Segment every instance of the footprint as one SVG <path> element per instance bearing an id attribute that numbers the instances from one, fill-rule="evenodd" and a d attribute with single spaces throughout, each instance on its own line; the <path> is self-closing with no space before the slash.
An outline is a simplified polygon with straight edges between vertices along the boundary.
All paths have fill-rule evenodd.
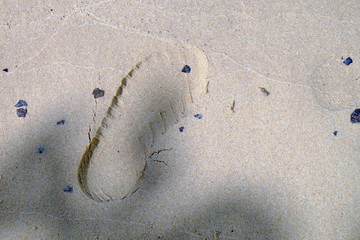
<path id="1" fill-rule="evenodd" d="M 139 63 L 123 78 L 106 116 L 103 120 L 95 136 L 82 156 L 78 171 L 78 178 L 81 188 L 90 198 L 101 202 L 125 198 L 134 188 L 137 182 L 141 178 L 146 167 L 146 161 L 156 140 L 166 131 L 183 118 L 189 111 L 195 99 L 205 93 L 206 88 L 207 60 L 203 52 L 195 47 L 165 47 L 160 51 L 152 54 Z"/>
<path id="2" fill-rule="evenodd" d="M 354 109 L 360 101 L 360 87 L 359 80 L 360 82 L 359 65 L 355 63 L 348 66 L 346 66 L 343 62 L 346 57 L 342 59 L 341 57 L 334 57 L 319 66 L 310 77 L 311 77 L 313 93 L 317 103 L 326 109 L 333 111 L 345 109 Z"/>

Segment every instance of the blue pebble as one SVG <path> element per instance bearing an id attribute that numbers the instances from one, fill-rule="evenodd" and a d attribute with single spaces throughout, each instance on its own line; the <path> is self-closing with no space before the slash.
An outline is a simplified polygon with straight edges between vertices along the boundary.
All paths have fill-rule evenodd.
<path id="1" fill-rule="evenodd" d="M 360 109 L 355 109 L 352 113 L 350 117 L 350 119 L 351 123 L 355 124 L 356 123 L 360 123 Z"/>
<path id="2" fill-rule="evenodd" d="M 58 121 L 57 124 L 58 125 L 64 125 L 65 124 L 65 120 L 60 120 L 62 121 Z"/>
<path id="3" fill-rule="evenodd" d="M 191 70 L 190 66 L 186 65 L 185 65 L 182 70 L 181 72 L 186 73 L 190 73 L 191 71 Z"/>
<path id="4" fill-rule="evenodd" d="M 73 192 L 73 187 L 71 185 L 67 185 L 63 190 L 65 192 Z"/>
<path id="5" fill-rule="evenodd" d="M 20 109 L 17 109 L 17 116 L 20 117 L 26 117 L 27 111 L 27 109 L 22 108 L 18 108 Z"/>
<path id="6" fill-rule="evenodd" d="M 25 106 L 26 108 L 28 106 L 26 102 L 27 101 L 21 100 L 19 100 L 17 104 L 16 103 L 15 107 L 19 107 L 17 108 Z"/>
<path id="7" fill-rule="evenodd" d="M 183 132 L 184 131 L 184 127 L 182 125 L 179 129 L 180 132 Z"/>
<path id="8" fill-rule="evenodd" d="M 343 63 L 348 66 L 349 65 L 354 61 L 349 57 L 343 62 Z"/>
<path id="9" fill-rule="evenodd" d="M 92 94 L 94 95 L 94 99 L 95 98 L 103 97 L 105 93 L 105 91 L 98 88 L 94 89 Z"/>
<path id="10" fill-rule="evenodd" d="M 200 114 L 195 114 L 194 117 L 200 119 L 202 119 L 203 116 Z"/>
<path id="11" fill-rule="evenodd" d="M 338 131 L 335 131 L 333 132 L 334 136 L 337 136 Z"/>
<path id="12" fill-rule="evenodd" d="M 40 154 L 42 154 L 45 150 L 45 148 L 43 147 L 39 147 L 37 152 Z"/>

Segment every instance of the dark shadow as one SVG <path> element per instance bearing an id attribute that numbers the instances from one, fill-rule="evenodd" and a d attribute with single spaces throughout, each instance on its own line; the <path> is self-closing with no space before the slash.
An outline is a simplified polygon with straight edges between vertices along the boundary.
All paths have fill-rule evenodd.
<path id="1" fill-rule="evenodd" d="M 0 182 L 0 195 L 2 202 L 0 206 L 0 227 L 4 229 L 0 232 L 1 239 L 13 239 L 16 235 L 16 239 L 20 239 L 29 237 L 33 239 L 41 239 L 45 236 L 52 236 L 53 239 L 72 239 L 73 223 L 65 216 L 73 209 L 69 206 L 69 202 L 73 201 L 73 190 L 77 188 L 76 182 L 69 178 L 70 169 L 65 160 L 67 157 L 67 137 L 65 131 L 67 126 L 58 126 L 56 121 L 45 123 L 38 129 L 31 133 L 33 136 L 28 135 L 26 131 L 19 137 L 19 141 L 12 144 L 12 148 L 3 153 L 1 171 L 2 178 Z M 19 144 L 19 142 L 25 143 L 27 144 Z M 58 120 L 62 119 L 60 116 Z"/>
<path id="2" fill-rule="evenodd" d="M 171 157 L 177 154 L 165 153 L 160 159 L 167 161 L 168 166 L 157 162 L 150 163 L 138 191 L 118 204 L 123 206 L 125 211 L 122 210 L 112 213 L 112 219 L 127 219 L 130 223 L 133 218 L 134 223 L 131 230 L 125 225 L 119 226 L 119 229 L 124 228 L 129 232 L 131 237 L 136 236 L 140 239 L 289 239 L 301 231 L 301 226 L 295 226 L 300 223 L 297 215 L 285 206 L 280 206 L 277 202 L 269 203 L 271 193 L 260 193 L 245 184 L 246 193 L 240 194 L 238 189 L 233 189 L 229 195 L 223 193 L 222 189 L 214 189 L 215 193 L 209 194 L 209 198 L 199 202 L 195 195 L 189 194 L 187 203 L 183 203 L 176 200 L 176 196 L 173 196 L 178 205 L 164 202 L 164 204 L 156 200 L 157 196 L 168 195 L 162 187 L 170 185 L 176 185 L 173 176 L 178 174 L 175 169 L 171 167 Z M 142 226 L 135 221 L 143 222 L 138 218 L 143 214 L 146 216 L 143 221 L 149 223 L 153 222 L 155 226 L 149 225 Z M 126 235 L 121 235 L 121 231 L 117 231 L 112 237 L 115 239 L 126 237 Z M 154 215 L 154 208 L 158 211 L 158 216 Z M 195 197 L 194 201 L 191 201 L 191 197 Z M 146 213 L 151 211 L 151 215 Z M 284 212 L 286 212 L 286 216 L 283 216 Z M 173 225 L 168 223 L 173 221 Z"/>
<path id="3" fill-rule="evenodd" d="M 146 157 L 147 165 L 143 175 L 134 188 L 133 192 L 129 193 L 124 199 L 97 204 L 109 210 L 102 215 L 110 217 L 97 221 L 86 221 L 86 225 L 95 231 L 95 234 L 113 239 L 135 238 L 140 239 L 216 239 L 221 238 L 244 239 L 278 239 L 286 237 L 288 233 L 298 231 L 292 226 L 280 225 L 281 213 L 282 208 L 278 211 L 266 208 L 267 197 L 264 193 L 264 202 L 259 202 L 258 193 L 249 191 L 243 196 L 225 199 L 219 198 L 215 202 L 213 198 L 199 205 L 195 202 L 191 207 L 185 207 L 183 213 L 179 216 L 174 216 L 180 209 L 174 209 L 173 213 L 162 213 L 163 208 L 159 206 L 159 215 L 149 220 L 148 213 L 157 197 L 164 195 L 163 188 L 172 184 L 176 185 L 174 178 L 178 173 L 176 168 L 172 167 L 173 158 L 181 156 L 178 152 L 174 154 L 179 143 L 172 141 L 163 141 L 165 137 L 170 137 L 168 132 L 163 135 L 155 136 L 155 143 Z M 142 113 L 147 113 L 149 119 L 157 119 L 158 112 L 149 112 L 149 103 L 157 102 L 160 108 L 166 109 L 167 102 L 156 99 L 156 94 L 141 106 L 143 107 L 137 110 Z M 139 136 L 149 134 L 149 125 L 143 125 L 139 134 L 135 135 L 131 141 L 133 146 L 138 146 Z M 163 219 L 175 219 L 173 225 L 166 229 L 162 228 Z M 172 134 L 181 134 L 176 125 L 171 128 Z M 160 130 L 161 123 L 157 122 L 152 124 Z M 83 233 L 82 238 L 90 237 L 92 233 Z M 153 222 L 159 226 L 146 225 L 145 222 Z M 167 91 L 167 86 L 162 86 L 162 91 Z M 186 210 L 197 209 L 194 213 Z M 169 102 L 177 99 L 169 97 Z M 143 214 L 144 220 L 138 220 Z M 292 214 L 289 208 L 287 214 Z M 293 220 L 297 217 L 289 217 Z M 118 227 L 114 230 L 114 224 Z M 220 191 L 218 188 L 213 191 Z M 164 204 L 164 208 L 169 207 Z M 185 206 L 175 206 L 180 208 Z"/>
<path id="4" fill-rule="evenodd" d="M 152 152 L 160 151 L 147 159 L 147 166 L 142 178 L 138 183 L 135 191 L 122 200 L 114 203 L 109 203 L 109 208 L 118 210 L 110 213 L 111 219 L 125 219 L 118 227 L 117 231 L 111 231 L 110 226 L 103 222 L 103 228 L 98 232 L 103 235 L 107 234 L 112 239 L 120 239 L 137 236 L 138 239 L 254 239 L 286 239 L 298 232 L 300 227 L 296 228 L 295 224 L 297 217 L 290 209 L 286 209 L 273 203 L 271 208 L 267 208 L 270 196 L 264 193 L 261 199 L 258 192 L 252 192 L 252 188 L 244 183 L 244 188 L 248 189 L 244 195 L 229 196 L 225 199 L 220 197 L 215 199 L 211 198 L 200 204 L 196 201 L 190 206 L 180 204 L 172 213 L 164 213 L 169 206 L 165 202 L 163 207 L 158 207 L 159 215 L 149 220 L 147 212 L 152 211 L 157 197 L 166 194 L 162 188 L 171 185 L 177 185 L 173 177 L 180 173 L 172 165 L 175 157 L 189 157 L 176 151 L 176 145 L 181 144 L 171 140 L 167 141 L 162 140 L 161 143 L 153 145 Z M 148 218 L 142 222 L 154 222 L 154 226 L 139 223 L 139 218 L 142 214 Z M 174 219 L 174 225 L 170 225 L 162 219 Z M 173 134 L 181 134 L 177 127 L 172 127 Z M 282 223 L 281 219 L 294 220 L 293 222 Z M 281 216 L 282 212 L 286 212 L 292 216 Z M 213 189 L 221 195 L 221 189 Z M 161 137 L 169 138 L 167 133 Z M 240 192 L 235 188 L 233 192 Z M 168 227 L 164 229 L 162 223 Z M 180 215 L 176 216 L 177 211 Z"/>
<path id="5" fill-rule="evenodd" d="M 3 238 L 12 238 L 6 233 L 24 231 L 23 235 L 41 239 L 43 235 L 50 236 L 54 239 L 81 239 L 103 237 L 99 239 L 129 239 L 129 233 L 139 239 L 213 239 L 229 237 L 235 239 L 278 239 L 286 237 L 286 233 L 297 231 L 291 226 L 279 225 L 281 217 L 280 211 L 267 209 L 265 203 L 267 195 L 263 196 L 264 202 L 260 202 L 257 192 L 247 192 L 244 196 L 213 199 L 200 203 L 194 202 L 191 207 L 184 207 L 184 210 L 193 209 L 198 210 L 182 212 L 178 208 L 173 212 L 180 211 L 182 216 L 175 216 L 170 213 L 161 213 L 162 207 L 159 207 L 159 214 L 153 222 L 158 223 L 171 218 L 175 219 L 173 224 L 166 229 L 145 224 L 149 219 L 139 222 L 139 216 L 146 218 L 155 198 L 164 194 L 163 187 L 176 184 L 174 177 L 177 173 L 171 164 L 174 157 L 179 157 L 175 150 L 160 151 L 149 158 L 152 153 L 164 149 L 170 149 L 179 143 L 174 142 L 155 144 L 145 158 L 147 162 L 147 166 L 143 176 L 132 191 L 124 199 L 111 202 L 98 203 L 85 196 L 78 185 L 76 175 L 79 162 L 65 161 L 68 157 L 67 144 L 73 142 L 65 137 L 74 133 L 63 134 L 59 129 L 67 126 L 56 126 L 56 122 L 50 122 L 37 133 L 36 137 L 24 136 L 26 144 L 19 146 L 15 143 L 13 148 L 9 149 L 3 161 L 5 166 L 1 168 L 1 173 L 4 177 L 0 183 L 0 192 L 3 202 L 0 206 L 0 226 L 9 229 L 4 233 Z M 140 136 L 149 134 L 148 128 L 146 124 L 131 141 L 136 146 Z M 166 110 L 166 101 L 159 101 L 155 95 L 149 101 L 161 103 Z M 74 192 L 64 192 L 64 188 L 69 184 L 74 187 Z M 149 105 L 144 103 L 140 111 L 147 113 Z M 149 119 L 157 119 L 158 112 L 148 114 Z M 80 201 L 79 209 L 74 208 L 75 203 Z M 87 212 L 92 207 L 95 214 Z M 168 91 L 164 85 L 161 91 Z M 171 130 L 179 133 L 175 127 Z M 153 125 L 162 126 L 158 122 Z M 43 148 L 42 153 L 38 151 Z"/>
<path id="6" fill-rule="evenodd" d="M 183 217 L 190 220 L 184 225 L 176 226 L 164 234 L 157 237 L 160 239 L 187 239 L 194 236 L 197 239 L 290 239 L 291 234 L 296 233 L 296 230 L 290 226 L 284 226 L 280 225 L 280 212 L 264 208 L 263 204 L 255 201 L 249 202 L 241 199 L 225 200 L 219 199 L 219 202 L 215 204 L 205 204 L 197 207 L 198 211 L 191 212 L 190 216 Z"/>

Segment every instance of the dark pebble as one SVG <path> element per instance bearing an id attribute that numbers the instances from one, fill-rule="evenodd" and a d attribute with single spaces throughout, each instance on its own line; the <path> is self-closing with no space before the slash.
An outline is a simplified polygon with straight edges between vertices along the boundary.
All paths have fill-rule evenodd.
<path id="1" fill-rule="evenodd" d="M 350 121 L 352 122 L 350 123 L 359 123 L 360 121 L 360 109 L 356 109 L 351 115 Z"/>
<path id="2" fill-rule="evenodd" d="M 95 89 L 94 89 L 92 94 L 94 95 L 94 99 L 95 98 L 103 97 L 105 93 L 106 92 L 98 88 L 97 88 Z"/>
<path id="3" fill-rule="evenodd" d="M 18 107 L 28 106 L 26 102 L 27 101 L 21 100 L 19 100 L 17 104 L 14 106 L 16 107 L 20 108 Z"/>
<path id="4" fill-rule="evenodd" d="M 184 127 L 182 125 L 179 129 L 180 132 L 183 132 L 184 131 Z"/>
<path id="5" fill-rule="evenodd" d="M 200 114 L 195 114 L 194 117 L 200 119 L 202 119 L 203 116 Z"/>
<path id="6" fill-rule="evenodd" d="M 190 66 L 186 65 L 185 65 L 182 70 L 181 72 L 186 73 L 190 73 L 191 71 L 191 70 Z"/>
<path id="7" fill-rule="evenodd" d="M 39 155 L 40 154 L 44 153 L 45 149 L 44 147 L 39 147 L 38 150 Z"/>
<path id="8" fill-rule="evenodd" d="M 354 61 L 349 57 L 346 59 L 345 60 L 343 63 L 348 66 L 349 65 Z"/>
<path id="9" fill-rule="evenodd" d="M 22 108 L 18 108 L 20 109 L 17 109 L 17 116 L 20 117 L 26 117 L 27 111 L 27 109 Z"/>
<path id="10" fill-rule="evenodd" d="M 337 136 L 338 131 L 335 131 L 333 132 L 334 136 Z"/>
<path id="11" fill-rule="evenodd" d="M 58 125 L 64 125 L 65 124 L 65 120 L 60 120 L 62 121 L 58 121 L 57 124 Z"/>
<path id="12" fill-rule="evenodd" d="M 8 68 L 3 69 L 4 72 L 8 72 L 9 71 Z"/>
<path id="13" fill-rule="evenodd" d="M 266 89 L 262 87 L 260 87 L 260 90 L 267 96 L 271 95 L 270 94 L 270 92 Z"/>
<path id="14" fill-rule="evenodd" d="M 71 185 L 67 185 L 63 190 L 65 192 L 73 192 L 73 187 Z"/>

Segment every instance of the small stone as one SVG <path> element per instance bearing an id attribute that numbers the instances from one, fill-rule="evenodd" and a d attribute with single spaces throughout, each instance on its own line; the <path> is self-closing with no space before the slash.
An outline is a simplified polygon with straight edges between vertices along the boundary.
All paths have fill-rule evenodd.
<path id="1" fill-rule="evenodd" d="M 67 185 L 63 190 L 65 192 L 73 192 L 73 187 L 71 185 Z"/>
<path id="2" fill-rule="evenodd" d="M 184 130 L 184 126 L 181 126 L 179 129 L 180 132 L 183 132 Z"/>
<path id="3" fill-rule="evenodd" d="M 4 72 L 8 72 L 9 71 L 8 68 L 4 68 L 3 70 Z"/>
<path id="4" fill-rule="evenodd" d="M 266 89 L 263 87 L 259 87 L 261 91 L 264 95 L 269 96 L 270 94 L 270 92 Z"/>
<path id="5" fill-rule="evenodd" d="M 351 115 L 350 119 L 351 123 L 360 123 L 360 109 L 355 109 Z"/>
<path id="6" fill-rule="evenodd" d="M 39 147 L 37 152 L 40 154 L 44 153 L 45 149 L 44 147 Z"/>
<path id="7" fill-rule="evenodd" d="M 186 65 L 185 65 L 182 70 L 181 72 L 186 73 L 190 73 L 191 71 L 191 70 L 190 66 Z"/>
<path id="8" fill-rule="evenodd" d="M 334 136 L 337 136 L 338 132 L 339 131 L 335 131 L 333 132 Z"/>
<path id="9" fill-rule="evenodd" d="M 34 226 L 33 229 L 34 231 L 38 229 L 37 226 Z"/>
<path id="10" fill-rule="evenodd" d="M 16 105 L 14 106 L 18 108 L 25 106 L 26 108 L 28 106 L 26 102 L 27 101 L 21 100 L 20 99 Z"/>
<path id="11" fill-rule="evenodd" d="M 65 120 L 61 120 L 57 122 L 57 125 L 64 125 L 65 124 Z"/>
<path id="12" fill-rule="evenodd" d="M 98 88 L 97 88 L 95 89 L 94 89 L 92 94 L 93 94 L 95 99 L 101 97 L 103 97 L 105 93 L 106 92 Z"/>
<path id="13" fill-rule="evenodd" d="M 20 117 L 26 117 L 27 111 L 27 109 L 22 108 L 18 108 L 20 109 L 17 109 L 17 116 Z"/>
<path id="14" fill-rule="evenodd" d="M 346 59 L 345 60 L 343 63 L 348 66 L 349 65 L 354 61 L 349 57 Z"/>
<path id="15" fill-rule="evenodd" d="M 194 117 L 200 119 L 202 119 L 203 116 L 200 114 L 195 114 Z"/>

